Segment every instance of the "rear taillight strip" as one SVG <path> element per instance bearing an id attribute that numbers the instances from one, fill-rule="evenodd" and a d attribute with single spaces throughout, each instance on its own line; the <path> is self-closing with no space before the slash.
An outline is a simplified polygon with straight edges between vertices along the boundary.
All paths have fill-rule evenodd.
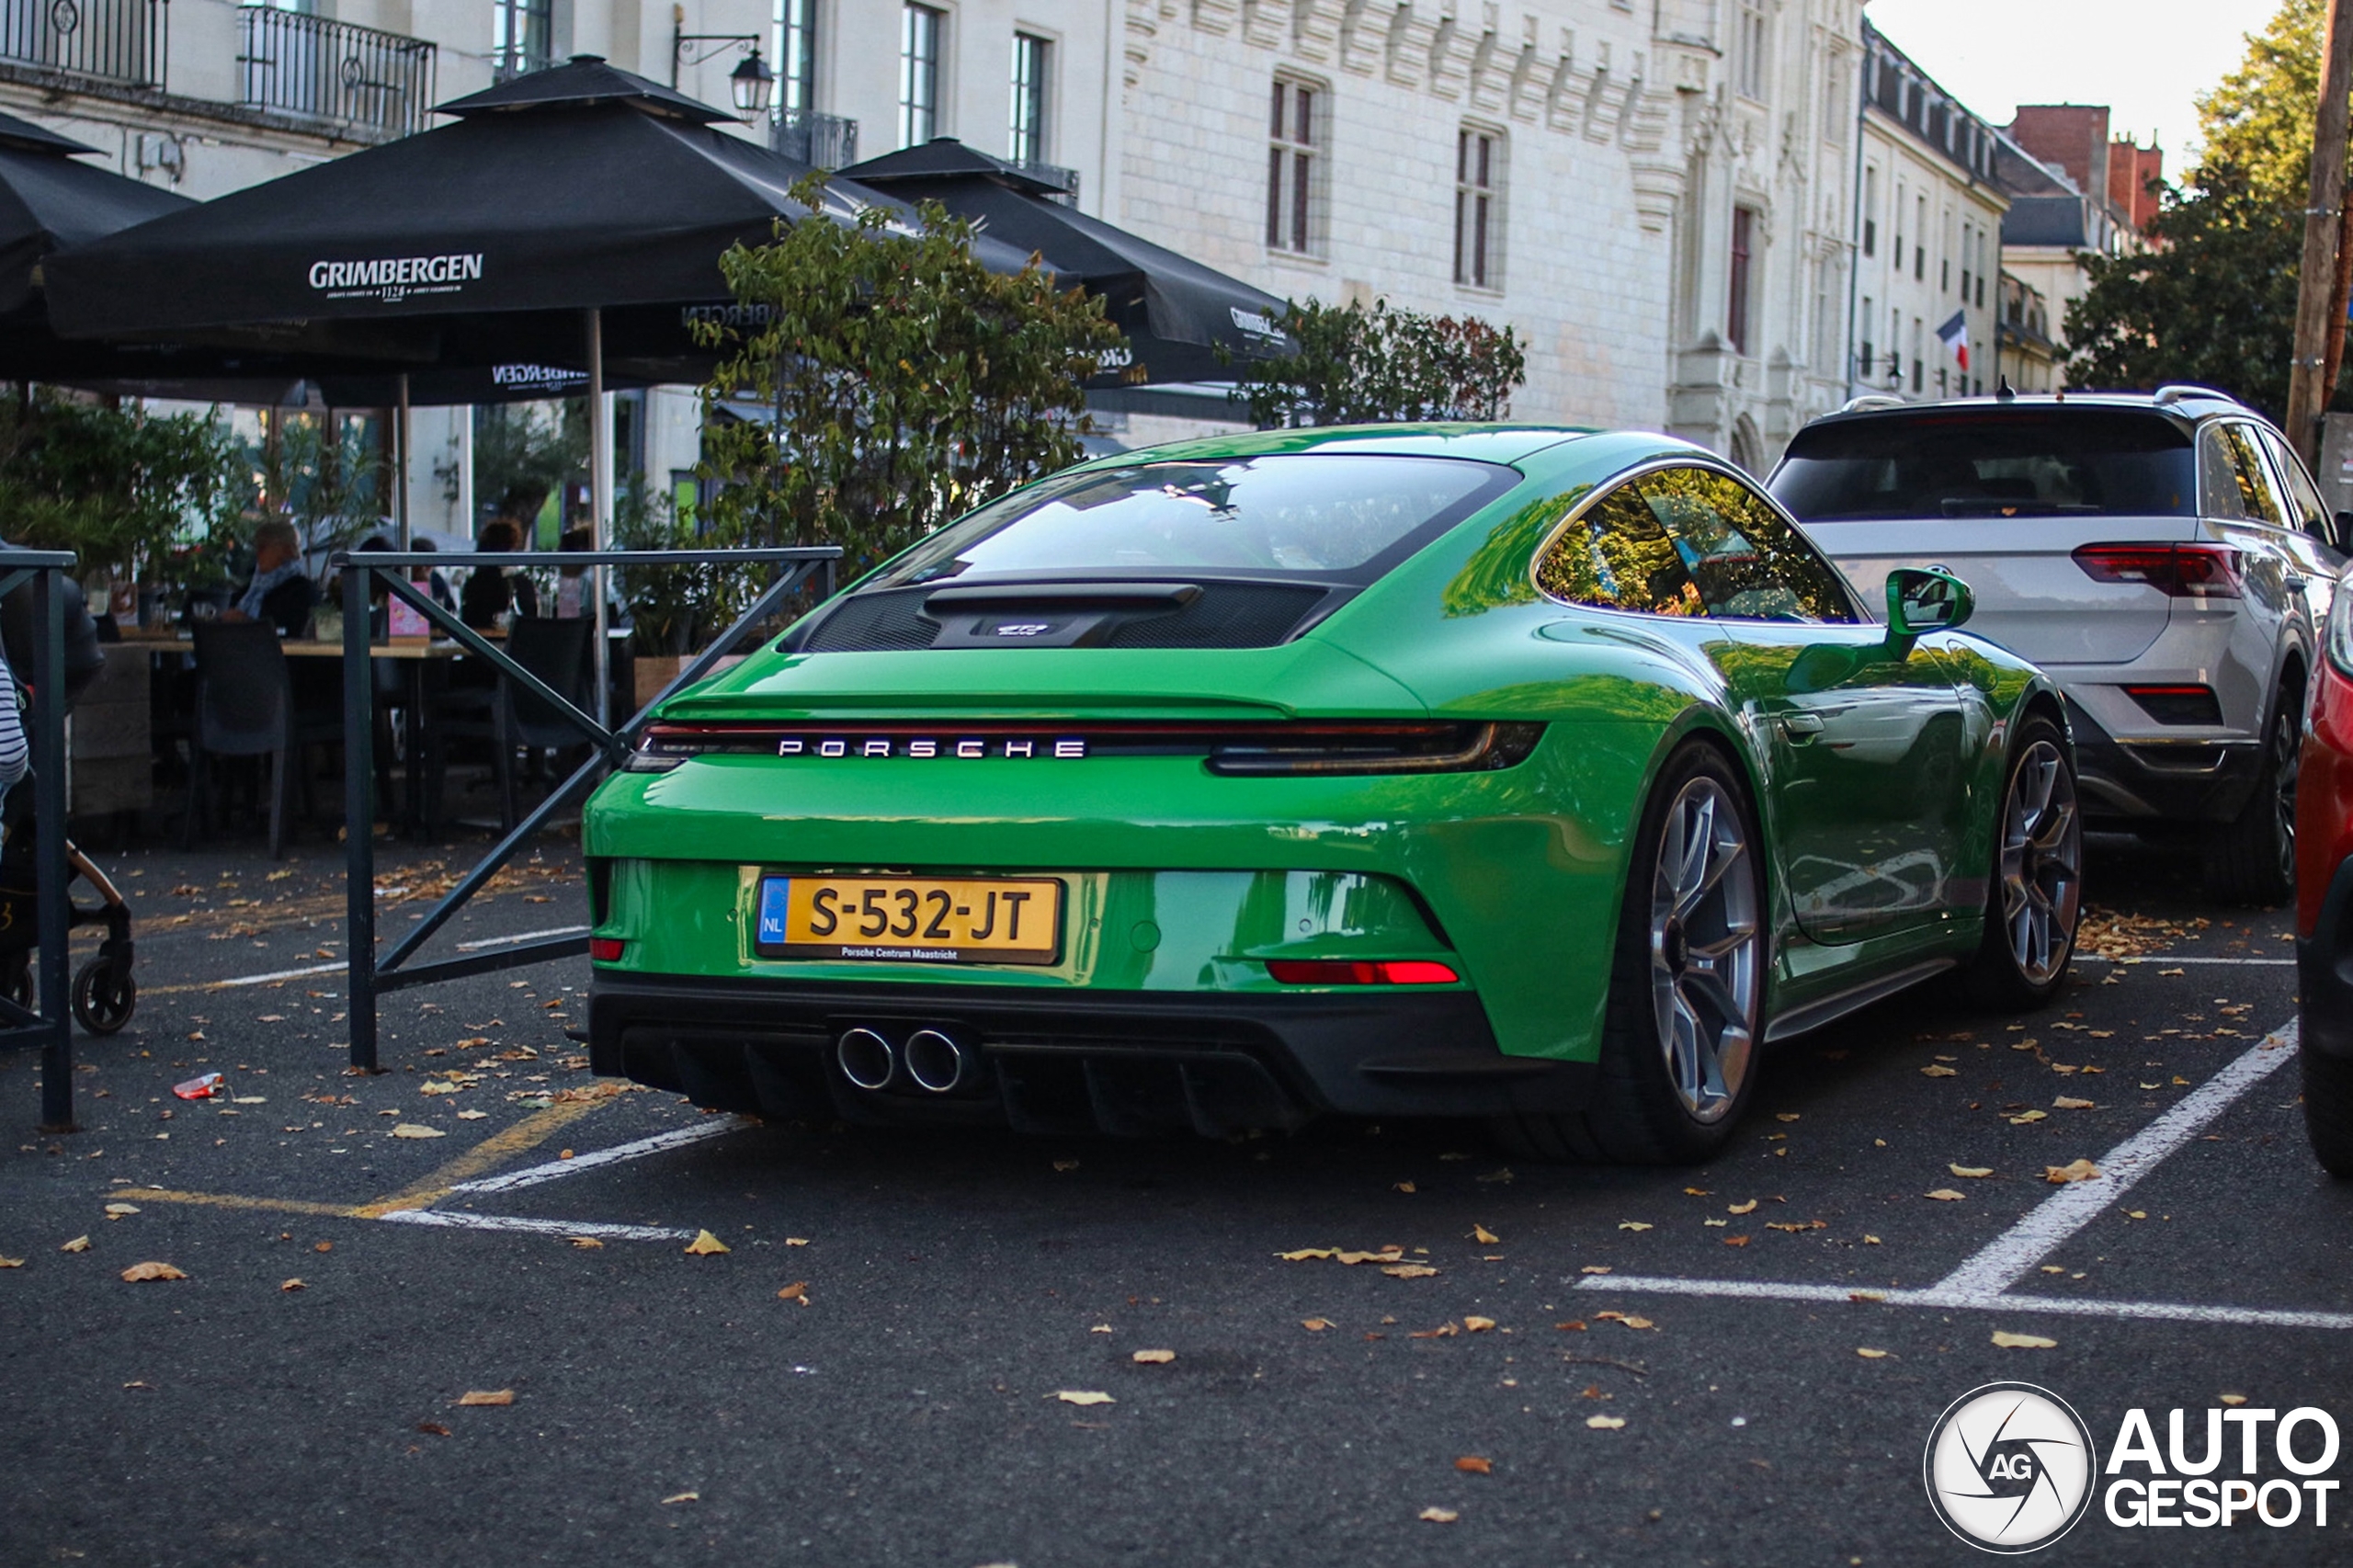
<path id="1" fill-rule="evenodd" d="M 2096 581 L 2124 584 L 2140 583 L 2172 597 L 2217 598 L 2241 597 L 2240 551 L 2222 545 L 2118 542 L 2087 544 L 2075 549 L 2072 557 L 2080 569 Z"/>

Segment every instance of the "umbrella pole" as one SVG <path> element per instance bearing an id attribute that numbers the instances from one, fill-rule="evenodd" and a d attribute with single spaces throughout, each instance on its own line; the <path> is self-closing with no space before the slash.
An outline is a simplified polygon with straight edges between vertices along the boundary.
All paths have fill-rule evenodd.
<path id="1" fill-rule="evenodd" d="M 393 512 L 397 547 L 406 551 L 411 547 L 412 530 L 409 502 L 409 474 L 411 442 L 411 409 L 409 375 L 404 371 L 396 377 L 397 401 L 393 436 Z"/>
<path id="2" fill-rule="evenodd" d="M 587 358 L 591 447 L 591 509 L 592 549 L 602 551 L 609 543 L 612 450 L 608 411 L 604 383 L 600 309 L 590 307 L 586 312 Z M 606 569 L 601 564 L 591 569 L 590 580 L 594 596 L 593 665 L 596 693 L 595 711 L 599 722 L 610 727 L 610 682 Z"/>

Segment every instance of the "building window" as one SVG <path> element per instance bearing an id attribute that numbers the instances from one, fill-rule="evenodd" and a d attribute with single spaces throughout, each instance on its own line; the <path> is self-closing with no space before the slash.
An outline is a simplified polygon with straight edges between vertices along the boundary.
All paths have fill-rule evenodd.
<path id="1" fill-rule="evenodd" d="M 1733 215 L 1730 276 L 1726 338 L 1735 352 L 1745 355 L 1749 352 L 1752 254 L 1756 227 L 1756 212 L 1747 207 L 1735 207 Z"/>
<path id="2" fill-rule="evenodd" d="M 1912 324 L 1912 342 L 1911 389 L 1915 395 L 1925 391 L 1925 371 L 1924 350 L 1925 329 L 1923 319 L 1915 316 Z"/>
<path id="3" fill-rule="evenodd" d="M 492 58 L 494 79 L 502 81 L 546 66 L 551 61 L 552 0 L 494 0 Z"/>
<path id="4" fill-rule="evenodd" d="M 1878 195 L 1878 170 L 1874 167 L 1866 168 L 1864 178 L 1862 236 L 1862 254 L 1867 257 L 1876 256 Z"/>
<path id="5" fill-rule="evenodd" d="M 1904 238 L 1904 220 L 1906 209 L 1906 194 L 1904 183 L 1899 179 L 1895 186 L 1894 199 L 1891 213 L 1893 234 L 1893 255 L 1896 271 L 1900 274 L 1904 261 L 1905 250 Z"/>
<path id="6" fill-rule="evenodd" d="M 775 85 L 776 108 L 785 113 L 806 112 L 814 109 L 815 11 L 816 0 L 773 0 L 770 46 L 777 79 Z"/>
<path id="7" fill-rule="evenodd" d="M 1916 280 L 1925 281 L 1925 236 L 1927 224 L 1926 201 L 1925 194 L 1915 198 L 1915 222 L 1914 274 Z"/>
<path id="8" fill-rule="evenodd" d="M 1764 0 L 1740 0 L 1735 52 L 1738 93 L 1760 102 L 1765 100 L 1769 34 L 1769 23 Z"/>
<path id="9" fill-rule="evenodd" d="M 1859 381 L 1868 381 L 1873 378 L 1876 367 L 1873 340 L 1870 336 L 1874 312 L 1874 301 L 1870 296 L 1862 296 L 1859 317 L 1862 337 L 1858 349 Z"/>
<path id="10" fill-rule="evenodd" d="M 1043 164 L 1049 155 L 1048 112 L 1051 45 L 1049 40 L 1017 32 L 1013 41 L 1010 122 L 1008 142 L 1008 159 L 1017 165 Z"/>
<path id="11" fill-rule="evenodd" d="M 940 71 L 947 16 L 941 11 L 926 6 L 908 4 L 903 9 L 899 104 L 899 142 L 902 148 L 918 145 L 939 134 Z"/>
<path id="12" fill-rule="evenodd" d="M 1974 259 L 1975 233 L 1972 225 L 1964 221 L 1961 229 L 1962 264 L 1961 269 L 1961 296 L 1965 305 L 1971 296 L 1972 263 Z"/>
<path id="13" fill-rule="evenodd" d="M 1501 287 L 1500 198 L 1502 154 L 1501 137 L 1494 132 L 1466 129 L 1459 132 L 1454 240 L 1454 273 L 1456 283 L 1486 289 Z"/>
<path id="14" fill-rule="evenodd" d="M 1307 84 L 1278 79 L 1272 86 L 1267 214 L 1267 244 L 1270 249 L 1302 255 L 1313 254 L 1316 187 L 1320 173 L 1318 119 L 1322 109 L 1322 90 Z"/>

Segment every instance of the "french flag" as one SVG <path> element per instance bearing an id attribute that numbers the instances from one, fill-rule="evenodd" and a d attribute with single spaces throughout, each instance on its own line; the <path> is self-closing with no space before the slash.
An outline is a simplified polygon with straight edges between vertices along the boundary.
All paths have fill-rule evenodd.
<path id="1" fill-rule="evenodd" d="M 1956 311 L 1952 316 L 1937 329 L 1937 336 L 1956 359 L 1960 369 L 1965 371 L 1969 367 L 1969 336 L 1965 318 L 1965 312 Z"/>

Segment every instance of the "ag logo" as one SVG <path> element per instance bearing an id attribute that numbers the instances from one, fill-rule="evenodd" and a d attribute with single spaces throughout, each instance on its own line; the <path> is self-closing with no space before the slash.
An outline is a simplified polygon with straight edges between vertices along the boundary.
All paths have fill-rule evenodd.
<path id="1" fill-rule="evenodd" d="M 1944 1412 L 1929 1434 L 1924 1463 L 1927 1490 L 1938 1517 L 1961 1540 L 1988 1551 L 2013 1555 L 2040 1550 L 2065 1535 L 2090 1506 L 2097 1458 L 2088 1429 L 2063 1400 L 2032 1384 L 2005 1382 L 1985 1385 L 1963 1395 Z"/>

